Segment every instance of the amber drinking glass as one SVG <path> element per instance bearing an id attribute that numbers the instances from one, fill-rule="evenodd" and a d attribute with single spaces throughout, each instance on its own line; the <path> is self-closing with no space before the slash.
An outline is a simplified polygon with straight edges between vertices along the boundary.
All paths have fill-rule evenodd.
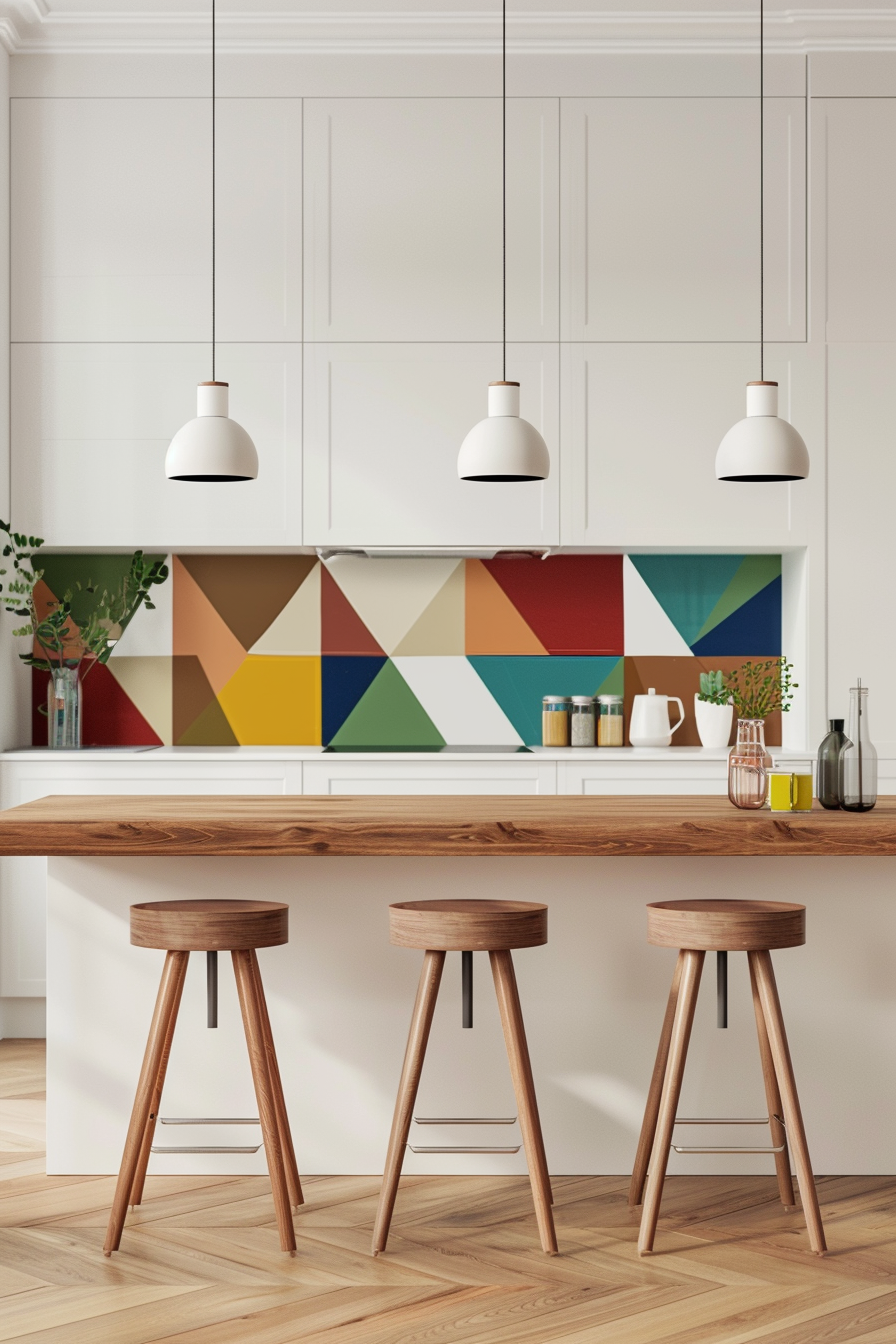
<path id="1" fill-rule="evenodd" d="M 737 723 L 737 734 L 736 741 L 729 754 L 728 777 L 728 795 L 731 802 L 739 808 L 752 809 L 762 808 L 766 801 L 768 782 L 768 773 L 772 766 L 772 759 L 764 744 L 764 721 L 760 719 L 739 719 Z"/>

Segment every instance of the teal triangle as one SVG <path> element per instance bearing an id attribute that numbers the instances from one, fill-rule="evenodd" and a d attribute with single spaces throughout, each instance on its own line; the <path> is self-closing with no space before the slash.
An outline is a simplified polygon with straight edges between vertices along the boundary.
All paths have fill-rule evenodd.
<path id="1" fill-rule="evenodd" d="M 606 693 L 614 693 L 616 684 L 621 688 L 623 660 L 613 656 L 508 656 L 468 655 L 468 659 L 485 685 L 527 745 L 541 745 L 541 702 L 544 695 L 594 695 L 610 681 L 613 688 L 607 687 Z"/>
<path id="2" fill-rule="evenodd" d="M 331 740 L 331 745 L 342 747 L 379 747 L 438 748 L 445 745 L 445 740 L 394 664 L 387 661 Z"/>
<path id="3" fill-rule="evenodd" d="M 630 559 L 647 585 L 688 645 L 693 645 L 699 637 L 708 618 L 745 558 L 741 555 L 631 555 Z"/>

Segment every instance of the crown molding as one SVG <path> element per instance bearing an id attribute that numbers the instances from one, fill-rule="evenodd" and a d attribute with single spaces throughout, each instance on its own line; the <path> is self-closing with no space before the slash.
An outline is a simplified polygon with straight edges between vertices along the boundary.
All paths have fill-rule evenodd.
<path id="1" fill-rule="evenodd" d="M 234 54 L 360 55 L 494 55 L 500 51 L 500 14 L 495 10 L 305 10 L 284 8 L 262 12 L 236 8 L 217 14 L 218 51 Z M 508 52 L 515 54 L 701 54 L 754 52 L 758 41 L 758 14 L 752 9 L 519 11 L 508 15 Z M 107 0 L 105 8 L 79 8 L 79 0 L 0 0 L 0 42 L 10 54 L 206 54 L 210 43 L 209 10 L 177 5 L 177 0 L 169 0 L 168 7 L 140 8 L 126 0 Z M 818 8 L 778 10 L 765 15 L 766 50 L 771 53 L 802 53 L 826 51 L 896 51 L 896 9 Z"/>

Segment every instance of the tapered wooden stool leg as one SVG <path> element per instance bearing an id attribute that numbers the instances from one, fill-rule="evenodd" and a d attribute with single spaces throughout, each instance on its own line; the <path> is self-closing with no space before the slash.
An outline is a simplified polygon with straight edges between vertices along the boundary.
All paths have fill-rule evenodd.
<path id="1" fill-rule="evenodd" d="M 774 1154 L 780 1197 L 785 1208 L 793 1207 L 795 1201 L 785 1128 L 781 1121 L 783 1116 L 782 1103 L 754 969 L 751 962 L 749 968 L 760 1055 L 769 1116 L 769 1128 L 771 1143 L 774 1147 L 782 1147 L 782 1151 Z"/>
<path id="2" fill-rule="evenodd" d="M 282 1087 L 282 1083 L 257 955 L 253 949 L 249 954 L 258 1003 L 267 1056 L 284 1165 L 291 1206 L 296 1208 L 304 1202 Z"/>
<path id="3" fill-rule="evenodd" d="M 703 951 L 685 950 L 683 955 L 679 992 L 671 1033 L 668 1064 L 663 1086 L 640 1227 L 638 1249 L 641 1256 L 652 1251 L 672 1137 L 705 955 Z"/>
<path id="4" fill-rule="evenodd" d="M 768 951 L 749 952 L 749 961 L 755 976 L 768 1034 L 770 1047 L 782 1100 L 787 1134 L 794 1160 L 811 1249 L 820 1256 L 826 1252 L 826 1245 L 810 1159 L 787 1039 L 770 955 Z"/>
<path id="5" fill-rule="evenodd" d="M 132 1208 L 141 1203 L 152 1143 L 155 1133 L 161 1099 L 173 1038 L 179 1004 L 179 997 L 178 1003 L 170 1005 L 165 1022 L 161 1024 L 163 1035 L 163 1044 L 158 1074 L 153 1088 L 150 1110 L 145 1129 L 132 1187 L 128 1202 Z"/>
<path id="6" fill-rule="evenodd" d="M 516 1097 L 542 1247 L 546 1254 L 557 1254 L 557 1244 L 552 1212 L 552 1194 L 541 1129 L 533 1077 L 511 953 L 503 950 L 489 953 L 510 1067 Z"/>
<path id="7" fill-rule="evenodd" d="M 175 1020 L 182 992 L 189 954 L 183 951 L 167 951 L 166 957 L 130 1121 L 103 1250 L 106 1257 L 119 1248 L 127 1208 L 142 1148 L 165 1047 L 167 1022 Z"/>
<path id="8" fill-rule="evenodd" d="M 375 1257 L 386 1247 L 405 1150 L 445 959 L 445 951 L 427 950 L 425 954 L 413 1012 L 393 1119 L 373 1237 L 372 1253 Z"/>
<path id="9" fill-rule="evenodd" d="M 272 1085 L 268 1065 L 268 1060 L 251 962 L 251 951 L 235 950 L 231 952 L 263 1135 L 267 1163 L 271 1181 L 275 1208 L 282 1250 L 294 1254 L 296 1245 Z"/>
<path id="10" fill-rule="evenodd" d="M 641 1205 L 650 1156 L 655 1136 L 662 1090 L 668 1059 L 672 1028 L 679 991 L 684 953 L 679 951 L 661 1032 L 657 1054 L 648 1094 L 629 1190 L 629 1206 Z"/>

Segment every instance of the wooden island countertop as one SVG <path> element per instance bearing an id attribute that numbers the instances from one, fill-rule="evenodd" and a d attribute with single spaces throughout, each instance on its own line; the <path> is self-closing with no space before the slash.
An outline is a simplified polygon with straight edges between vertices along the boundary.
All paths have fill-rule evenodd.
<path id="1" fill-rule="evenodd" d="M 725 797 L 687 796 L 430 796 L 392 795 L 383 797 L 265 796 L 97 796 L 52 796 L 0 812 L 0 855 L 127 857 L 132 856 L 716 856 L 896 856 L 896 797 L 883 798 L 865 815 L 825 811 L 817 805 L 810 814 L 737 811 Z"/>

